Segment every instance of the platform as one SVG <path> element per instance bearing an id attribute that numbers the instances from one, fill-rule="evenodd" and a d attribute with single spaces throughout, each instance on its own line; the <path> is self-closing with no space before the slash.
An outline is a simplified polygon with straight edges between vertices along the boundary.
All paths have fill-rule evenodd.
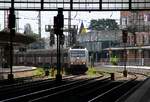
<path id="1" fill-rule="evenodd" d="M 13 72 L 23 71 L 32 70 L 36 69 L 36 67 L 26 66 L 13 66 Z M 10 72 L 10 68 L 0 68 L 0 72 Z"/>
<path id="2" fill-rule="evenodd" d="M 146 79 L 142 85 L 132 94 L 127 98 L 125 102 L 150 102 L 150 78 Z"/>
<path id="3" fill-rule="evenodd" d="M 15 78 L 22 77 L 33 76 L 33 73 L 35 69 L 36 71 L 36 67 L 26 66 L 13 66 L 13 73 Z M 0 80 L 3 79 L 7 79 L 7 77 L 10 72 L 10 68 L 0 68 Z"/>

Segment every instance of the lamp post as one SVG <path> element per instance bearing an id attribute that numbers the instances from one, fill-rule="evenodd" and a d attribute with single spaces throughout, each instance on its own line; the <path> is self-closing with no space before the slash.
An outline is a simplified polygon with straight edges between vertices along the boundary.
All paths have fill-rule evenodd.
<path id="1" fill-rule="evenodd" d="M 139 61 L 139 65 L 143 66 L 144 61 L 143 60 L 143 55 L 142 44 L 140 44 L 139 47 L 139 59 L 138 57 Z"/>
<path id="2" fill-rule="evenodd" d="M 126 77 L 127 77 L 127 71 L 126 67 L 127 55 L 126 46 L 128 33 L 127 30 L 122 30 L 122 35 L 123 33 L 122 38 L 124 45 L 124 51 L 123 55 L 124 59 L 124 67 L 123 76 Z"/>
<path id="3" fill-rule="evenodd" d="M 15 26 L 16 20 L 15 22 L 16 19 L 14 7 L 14 0 L 11 0 L 11 4 L 10 13 L 8 19 L 8 27 L 10 30 L 10 45 L 9 43 L 10 49 L 9 48 L 10 52 L 10 63 L 9 61 L 10 65 L 10 73 L 8 75 L 8 80 L 13 81 L 14 77 L 13 72 L 13 41 L 15 34 Z"/>

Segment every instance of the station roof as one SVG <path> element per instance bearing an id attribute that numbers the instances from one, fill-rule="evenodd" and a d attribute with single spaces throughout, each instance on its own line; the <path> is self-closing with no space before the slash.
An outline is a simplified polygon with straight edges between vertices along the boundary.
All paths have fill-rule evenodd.
<path id="1" fill-rule="evenodd" d="M 28 35 L 24 35 L 26 34 L 16 32 L 15 35 L 14 37 L 13 35 L 13 44 L 17 45 L 18 44 L 29 44 L 37 40 L 34 39 L 34 38 Z M 6 28 L 7 29 L 5 29 L 1 31 L 0 32 L 0 44 L 1 46 L 4 45 L 8 44 L 10 41 L 10 30 Z"/>
<path id="2" fill-rule="evenodd" d="M 57 11 L 59 7 L 60 8 L 63 8 L 64 11 L 129 11 L 134 10 L 132 11 L 141 10 L 150 10 L 150 1 L 148 0 L 12 0 L 0 0 L 0 10 L 9 10 L 11 3 L 14 3 L 14 8 L 17 10 L 24 10 L 28 11 L 30 10 L 35 11 L 39 10 L 46 11 Z M 54 5 L 56 6 L 53 6 Z"/>

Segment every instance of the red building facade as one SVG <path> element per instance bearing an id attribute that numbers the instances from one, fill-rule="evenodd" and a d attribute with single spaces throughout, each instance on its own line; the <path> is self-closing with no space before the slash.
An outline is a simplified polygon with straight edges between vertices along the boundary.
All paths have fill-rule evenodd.
<path id="1" fill-rule="evenodd" d="M 150 61 L 150 11 L 131 11 L 133 12 L 125 11 L 121 11 L 120 16 L 121 14 L 120 23 L 121 24 L 120 27 L 122 29 L 126 29 L 128 32 L 128 36 L 126 45 L 127 61 L 127 65 L 140 65 L 145 66 L 143 65 L 149 66 L 150 64 L 149 59 Z M 115 48 L 111 48 L 113 54 L 118 56 L 119 60 L 119 62 L 123 62 L 124 58 L 123 60 L 124 52 L 123 54 L 124 48 L 122 45 L 121 47 Z M 124 43 L 120 44 L 123 45 L 123 44 Z"/>

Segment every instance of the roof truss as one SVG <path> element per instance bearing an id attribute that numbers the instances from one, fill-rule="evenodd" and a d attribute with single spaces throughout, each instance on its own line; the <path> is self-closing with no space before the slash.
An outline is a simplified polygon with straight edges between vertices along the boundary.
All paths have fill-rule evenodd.
<path id="1" fill-rule="evenodd" d="M 150 0 L 0 0 L 0 10 L 8 10 L 11 6 L 11 2 L 14 2 L 14 8 L 17 10 L 34 11 L 57 11 L 59 7 L 60 8 L 63 8 L 64 11 L 122 11 L 143 10 L 150 10 Z"/>

